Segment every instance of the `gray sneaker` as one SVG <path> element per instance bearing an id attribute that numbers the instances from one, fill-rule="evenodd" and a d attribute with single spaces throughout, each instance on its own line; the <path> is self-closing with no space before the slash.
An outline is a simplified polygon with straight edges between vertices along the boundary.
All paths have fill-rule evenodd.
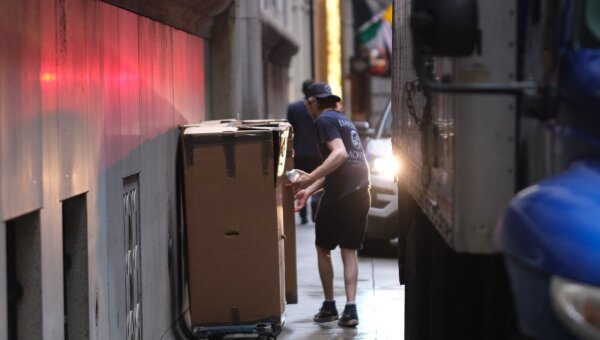
<path id="1" fill-rule="evenodd" d="M 342 327 L 356 327 L 359 323 L 359 322 L 356 305 L 346 305 L 346 306 L 342 315 L 338 322 L 338 325 Z"/>

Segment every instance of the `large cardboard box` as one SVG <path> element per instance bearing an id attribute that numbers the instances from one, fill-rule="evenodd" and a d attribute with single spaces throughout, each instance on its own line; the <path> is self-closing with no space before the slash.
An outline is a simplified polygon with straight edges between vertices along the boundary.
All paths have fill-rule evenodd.
<path id="1" fill-rule="evenodd" d="M 280 181 L 277 189 L 281 191 L 283 198 L 282 204 L 283 208 L 283 212 L 285 240 L 285 274 L 286 296 L 286 302 L 289 304 L 298 304 L 297 271 L 296 235 L 294 201 L 294 196 L 292 191 L 284 186 L 284 181 Z M 286 154 L 285 172 L 294 168 L 292 140 L 288 140 L 288 150 Z"/>
<path id="2" fill-rule="evenodd" d="M 277 186 L 278 196 L 281 196 L 285 239 L 284 243 L 285 247 L 285 295 L 287 304 L 298 304 L 297 272 L 296 233 L 294 202 L 294 196 L 292 191 L 285 186 L 286 181 L 284 175 L 280 174 Z M 284 172 L 294 168 L 293 139 L 293 130 L 290 124 L 285 120 L 247 120 L 240 122 L 246 126 L 267 127 L 273 130 L 274 136 L 274 140 L 282 140 L 278 135 L 287 135 L 287 147 L 283 145 L 279 146 L 282 148 L 286 147 L 285 161 L 284 166 Z"/>
<path id="3" fill-rule="evenodd" d="M 285 309 L 285 285 L 283 212 L 281 195 L 277 189 L 277 183 L 283 172 L 287 142 L 287 128 L 275 134 L 272 128 L 249 126 L 243 126 L 239 121 L 227 120 L 182 127 L 182 137 L 184 164 L 184 189 L 190 310 L 192 327 L 268 322 L 281 323 Z"/>

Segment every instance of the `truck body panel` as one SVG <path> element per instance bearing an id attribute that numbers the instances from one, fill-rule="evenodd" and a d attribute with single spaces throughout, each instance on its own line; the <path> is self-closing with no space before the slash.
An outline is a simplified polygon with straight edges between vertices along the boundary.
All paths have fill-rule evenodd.
<path id="1" fill-rule="evenodd" d="M 491 235 L 499 214 L 499 207 L 504 207 L 515 191 L 516 100 L 512 95 L 452 94 L 433 92 L 427 93 L 418 82 L 414 66 L 410 24 L 411 1 L 405 0 L 396 6 L 395 23 L 399 28 L 396 32 L 395 74 L 400 75 L 393 79 L 393 109 L 397 134 L 393 137 L 395 151 L 405 166 L 399 178 L 451 248 L 461 252 L 478 253 L 494 253 Z M 480 16 L 487 19 L 479 23 L 485 38 L 479 55 L 457 58 L 437 58 L 433 63 L 433 72 L 436 76 L 452 78 L 455 82 L 503 82 L 516 80 L 516 18 L 515 1 L 480 2 Z"/>

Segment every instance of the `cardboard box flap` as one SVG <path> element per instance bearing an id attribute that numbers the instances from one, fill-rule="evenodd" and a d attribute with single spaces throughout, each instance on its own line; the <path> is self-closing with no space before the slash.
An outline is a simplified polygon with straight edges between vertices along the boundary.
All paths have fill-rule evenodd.
<path id="1" fill-rule="evenodd" d="M 288 151 L 288 141 L 291 129 L 291 125 L 285 120 L 266 120 L 262 119 L 241 121 L 233 119 L 226 119 L 224 120 L 217 120 L 205 121 L 200 123 L 184 125 L 180 127 L 182 134 L 184 150 L 188 164 L 193 164 L 193 148 L 200 144 L 211 143 L 223 143 L 224 147 L 224 152 L 231 157 L 235 155 L 232 151 L 234 149 L 232 144 L 253 140 L 265 138 L 265 136 L 257 137 L 254 133 L 268 133 L 271 137 L 273 144 L 272 150 L 273 154 L 274 184 L 276 184 L 278 178 L 284 175 L 285 161 Z M 228 163 L 227 169 L 228 173 L 235 177 L 235 161 Z M 223 137 L 233 133 L 236 137 Z M 264 157 L 270 157 L 270 154 L 265 153 Z"/>
<path id="2" fill-rule="evenodd" d="M 241 124 L 250 125 L 271 125 L 280 123 L 289 124 L 287 120 L 285 119 L 251 119 L 249 120 L 243 120 L 242 119 Z"/>
<path id="3" fill-rule="evenodd" d="M 274 153 L 278 156 L 274 159 L 275 173 L 276 179 L 284 174 L 284 172 L 286 155 L 288 151 L 288 140 L 290 136 L 291 126 L 286 120 L 242 120 L 239 129 L 266 129 L 272 131 L 273 135 Z"/>
<path id="4" fill-rule="evenodd" d="M 180 130 L 184 130 L 191 127 L 208 126 L 212 126 L 233 127 L 239 125 L 238 121 L 234 119 L 225 119 L 221 120 L 212 120 L 204 121 L 196 123 L 192 123 L 183 125 L 180 125 Z"/>
<path id="5" fill-rule="evenodd" d="M 270 160 L 273 156 L 273 149 L 271 132 L 267 130 L 261 131 L 257 130 L 247 131 L 241 131 L 236 128 L 226 127 L 214 127 L 200 126 L 187 128 L 182 136 L 183 142 L 183 149 L 185 154 L 184 165 L 189 166 L 194 165 L 194 150 L 201 145 L 212 145 L 217 144 L 222 145 L 226 161 L 225 168 L 228 178 L 236 178 L 237 166 L 235 159 L 236 145 L 242 143 L 251 143 L 262 142 L 262 165 L 264 174 L 268 174 L 271 166 Z"/>
<path id="6" fill-rule="evenodd" d="M 226 132 L 234 132 L 238 130 L 236 127 L 223 126 L 217 125 L 210 125 L 206 126 L 196 125 L 191 126 L 185 126 L 184 135 L 207 134 L 218 134 Z"/>

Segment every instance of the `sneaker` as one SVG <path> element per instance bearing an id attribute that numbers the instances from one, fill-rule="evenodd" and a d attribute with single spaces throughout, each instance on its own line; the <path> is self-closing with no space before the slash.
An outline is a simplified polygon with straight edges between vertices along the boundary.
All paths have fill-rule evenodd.
<path id="1" fill-rule="evenodd" d="M 342 315 L 338 322 L 338 325 L 342 327 L 356 327 L 359 323 L 356 305 L 346 305 L 346 306 Z"/>
<path id="2" fill-rule="evenodd" d="M 339 319 L 339 315 L 336 306 L 335 308 L 335 303 L 330 303 L 324 302 L 318 313 L 314 315 L 313 321 L 319 323 L 329 322 L 334 321 Z"/>

